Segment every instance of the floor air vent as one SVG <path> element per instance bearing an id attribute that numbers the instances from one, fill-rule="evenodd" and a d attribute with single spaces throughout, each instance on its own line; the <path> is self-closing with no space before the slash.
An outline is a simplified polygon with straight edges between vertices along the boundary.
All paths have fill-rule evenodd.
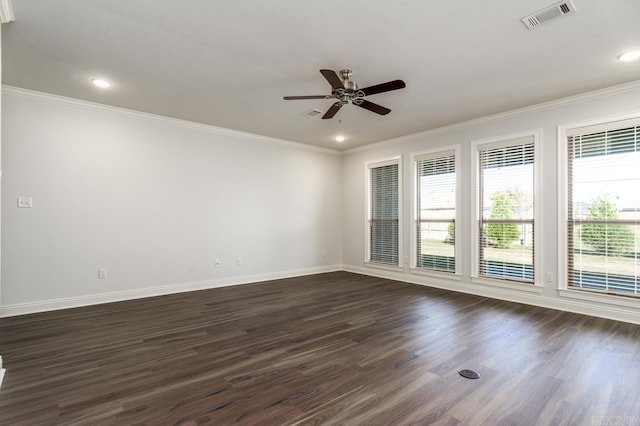
<path id="1" fill-rule="evenodd" d="M 550 6 L 531 15 L 522 18 L 521 20 L 529 30 L 534 29 L 547 22 L 574 12 L 577 10 L 571 0 L 567 0 Z"/>
<path id="2" fill-rule="evenodd" d="M 467 369 L 462 369 L 464 370 L 459 370 L 459 375 L 465 378 L 470 379 L 478 379 L 480 376 L 476 371 Z"/>

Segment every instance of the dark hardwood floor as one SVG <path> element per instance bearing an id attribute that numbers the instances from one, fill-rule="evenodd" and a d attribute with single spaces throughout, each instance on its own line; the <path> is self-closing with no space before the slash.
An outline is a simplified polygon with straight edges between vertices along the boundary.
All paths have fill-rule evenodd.
<path id="1" fill-rule="evenodd" d="M 435 424 L 610 425 L 640 426 L 640 326 L 494 300 L 342 272 L 332 273 L 9 318 L 0 320 L 0 346 L 7 372 L 0 394 L 0 425 L 15 425 L 252 424 L 278 425 L 309 424 L 375 425 Z M 475 369 L 482 376 L 477 380 L 464 379 L 456 372 L 463 368 Z"/>

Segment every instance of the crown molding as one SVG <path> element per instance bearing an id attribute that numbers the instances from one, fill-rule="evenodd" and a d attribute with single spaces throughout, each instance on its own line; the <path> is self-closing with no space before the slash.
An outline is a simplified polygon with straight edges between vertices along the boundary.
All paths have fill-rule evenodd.
<path id="1" fill-rule="evenodd" d="M 434 135 L 514 117 L 604 97 L 616 95 L 640 89 L 640 79 L 632 82 L 541 103 L 445 126 L 365 145 L 345 150 L 340 150 L 310 145 L 299 142 L 286 140 L 200 123 L 148 113 L 72 98 L 6 85 L 2 85 L 2 93 L 5 94 L 57 103 L 64 103 L 92 109 L 116 112 L 139 117 L 167 122 L 186 127 L 201 129 L 219 134 L 225 134 L 251 138 L 271 143 L 282 145 L 334 155 L 342 156 L 398 144 Z M 7 3 L 11 8 L 11 0 L 0 0 L 0 8 L 4 8 Z"/>
<path id="2" fill-rule="evenodd" d="M 640 80 L 635 81 L 593 91 L 545 102 L 504 112 L 486 116 L 454 124 L 378 142 L 346 150 L 341 152 L 345 155 L 393 145 L 429 136 L 492 122 L 504 119 L 523 115 L 586 101 L 633 91 L 640 89 Z"/>
<path id="3" fill-rule="evenodd" d="M 2 94 L 6 95 L 38 100 L 52 103 L 72 105 L 86 109 L 106 111 L 173 124 L 183 127 L 204 130 L 212 133 L 230 135 L 240 137 L 249 138 L 283 146 L 334 155 L 341 156 L 341 152 L 337 150 L 305 144 L 300 142 L 292 141 L 246 132 L 195 122 L 149 113 L 72 98 L 6 85 L 2 85 Z"/>
<path id="4" fill-rule="evenodd" d="M 0 23 L 7 23 L 15 20 L 15 17 L 11 0 L 0 0 Z"/>

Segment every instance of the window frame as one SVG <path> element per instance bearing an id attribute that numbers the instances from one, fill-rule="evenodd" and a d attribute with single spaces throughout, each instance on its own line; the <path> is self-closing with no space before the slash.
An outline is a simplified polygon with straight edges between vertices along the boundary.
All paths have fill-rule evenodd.
<path id="1" fill-rule="evenodd" d="M 365 162 L 364 172 L 365 176 L 365 218 L 364 222 L 365 232 L 365 254 L 364 265 L 370 267 L 395 271 L 401 271 L 404 260 L 403 255 L 403 200 L 402 183 L 403 179 L 402 156 L 393 156 L 385 159 L 369 161 Z M 372 195 L 371 190 L 371 169 L 395 164 L 398 166 L 398 264 L 393 264 L 371 261 L 371 234 L 370 223 L 372 211 L 371 210 Z"/>
<path id="2" fill-rule="evenodd" d="M 462 251 L 461 236 L 461 206 L 462 202 L 461 183 L 461 160 L 460 155 L 461 149 L 460 144 L 454 144 L 412 153 L 410 157 L 412 165 L 411 186 L 410 184 L 411 199 L 410 242 L 410 271 L 413 273 L 436 276 L 436 277 L 460 280 L 461 276 Z M 436 158 L 453 150 L 455 161 L 455 185 L 456 189 L 455 204 L 455 244 L 454 249 L 455 265 L 455 269 L 454 273 L 424 268 L 417 266 L 417 220 L 418 194 L 419 189 L 417 184 L 418 172 L 417 162 L 423 157 L 427 156 L 432 158 Z"/>
<path id="3" fill-rule="evenodd" d="M 557 125 L 558 192 L 557 200 L 558 208 L 558 270 L 557 291 L 560 296 L 590 302 L 604 302 L 614 305 L 629 307 L 637 307 L 640 302 L 640 297 L 616 293 L 616 294 L 576 288 L 568 287 L 569 259 L 568 249 L 569 239 L 568 232 L 569 210 L 568 206 L 569 194 L 569 186 L 568 141 L 569 134 L 578 130 L 598 132 L 604 130 L 613 130 L 629 124 L 624 122 L 638 121 L 640 126 L 640 112 L 610 116 Z"/>
<path id="4" fill-rule="evenodd" d="M 540 196 L 541 181 L 540 150 L 541 129 L 530 130 L 493 137 L 474 140 L 471 143 L 471 186 L 472 199 L 471 204 L 471 221 L 473 232 L 470 232 L 471 238 L 471 283 L 541 293 L 543 288 L 543 280 L 541 272 L 541 236 L 545 230 L 540 219 L 542 209 L 543 200 Z M 479 275 L 479 233 L 477 227 L 479 219 L 479 186 L 480 159 L 479 152 L 481 147 L 502 145 L 509 146 L 509 142 L 525 138 L 533 138 L 534 161 L 533 166 L 533 198 L 534 209 L 533 220 L 534 232 L 533 245 L 533 283 L 522 282 Z"/>

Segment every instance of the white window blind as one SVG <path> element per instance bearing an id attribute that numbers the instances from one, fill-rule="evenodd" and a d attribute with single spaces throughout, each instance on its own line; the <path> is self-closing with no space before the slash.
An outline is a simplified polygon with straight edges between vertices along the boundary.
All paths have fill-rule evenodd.
<path id="1" fill-rule="evenodd" d="M 631 296 L 640 296 L 640 287 L 638 279 L 639 264 L 638 259 L 640 228 L 640 126 L 617 127 L 614 122 L 606 131 L 603 127 L 572 130 L 568 139 L 568 210 L 567 248 L 568 284 L 569 288 Z"/>
<path id="2" fill-rule="evenodd" d="M 374 262 L 395 265 L 399 264 L 399 213 L 398 175 L 399 167 L 397 163 L 370 167 L 370 197 L 369 240 L 370 244 L 369 251 L 369 261 Z"/>
<path id="3" fill-rule="evenodd" d="M 416 236 L 416 267 L 431 270 L 455 273 L 455 228 L 456 206 L 456 182 L 455 151 L 451 150 L 433 154 L 417 157 L 416 162 L 417 191 L 416 196 L 416 224 L 415 228 Z"/>
<path id="4" fill-rule="evenodd" d="M 478 218 L 477 227 L 478 237 L 478 276 L 528 283 L 534 283 L 534 193 L 534 140 L 533 136 L 478 146 L 479 171 L 477 192 Z"/>

